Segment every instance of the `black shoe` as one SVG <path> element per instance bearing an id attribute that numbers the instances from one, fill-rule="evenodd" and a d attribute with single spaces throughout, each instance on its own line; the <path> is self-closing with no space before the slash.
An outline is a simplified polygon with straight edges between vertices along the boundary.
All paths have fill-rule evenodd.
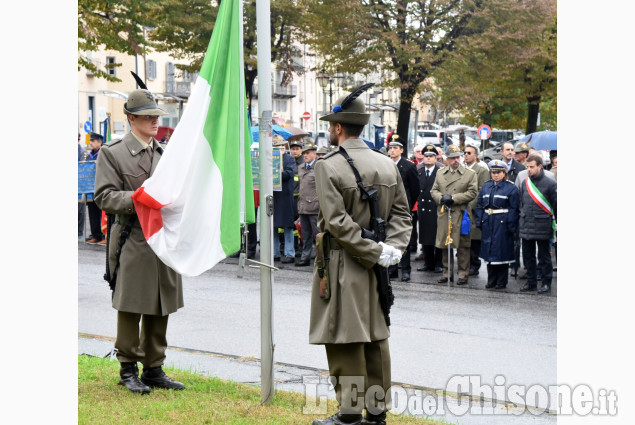
<path id="1" fill-rule="evenodd" d="M 274 256 L 274 261 L 280 261 L 280 257 L 279 256 L 277 257 Z"/>
<path id="2" fill-rule="evenodd" d="M 237 258 L 239 257 L 241 252 L 239 251 L 237 251 L 237 252 L 229 256 L 229 258 Z"/>
<path id="3" fill-rule="evenodd" d="M 494 283 L 490 283 L 486 284 L 485 288 L 488 289 L 490 289 L 495 288 L 496 284 Z"/>
<path id="4" fill-rule="evenodd" d="M 312 425 L 360 425 L 364 422 L 361 414 L 342 414 L 338 412 L 334 415 L 328 418 L 324 419 L 317 419 L 312 422 Z"/>
<path id="5" fill-rule="evenodd" d="M 296 250 L 295 257 L 297 258 L 301 257 L 301 247 L 298 247 Z"/>
<path id="6" fill-rule="evenodd" d="M 422 267 L 417 268 L 417 271 L 432 271 L 435 269 L 427 266 L 424 266 Z"/>
<path id="7" fill-rule="evenodd" d="M 122 362 L 121 364 L 119 385 L 123 385 L 129 390 L 134 393 L 149 394 L 151 390 L 149 386 L 145 385 L 139 378 L 139 373 L 138 366 L 136 362 Z"/>
<path id="8" fill-rule="evenodd" d="M 300 261 L 295 264 L 296 267 L 304 266 L 308 266 L 310 265 L 310 261 L 308 260 L 303 260 L 305 261 Z"/>
<path id="9" fill-rule="evenodd" d="M 434 269 L 434 273 L 443 273 L 443 268 L 441 267 L 437 267 Z"/>
<path id="10" fill-rule="evenodd" d="M 401 281 L 408 282 L 406 281 L 410 281 L 410 272 L 403 272 L 402 270 L 402 274 Z"/>
<path id="11" fill-rule="evenodd" d="M 496 287 L 495 285 L 495 289 L 506 289 L 506 285 L 497 285 Z"/>
<path id="12" fill-rule="evenodd" d="M 373 415 L 369 413 L 367 413 L 366 417 L 363 419 L 362 424 L 365 425 L 386 425 L 386 414 L 385 412 L 379 415 Z"/>
<path id="13" fill-rule="evenodd" d="M 469 270 L 469 276 L 477 276 L 479 274 L 479 270 L 474 268 Z"/>
<path id="14" fill-rule="evenodd" d="M 531 284 L 527 283 L 522 287 L 520 288 L 520 292 L 525 292 L 532 291 L 536 290 L 537 287 L 536 284 Z"/>
<path id="15" fill-rule="evenodd" d="M 551 291 L 551 289 L 550 285 L 543 284 L 538 290 L 537 293 L 542 294 L 547 293 Z"/>
<path id="16" fill-rule="evenodd" d="M 436 282 L 441 283 L 448 283 L 448 278 L 446 277 L 444 277 L 440 279 Z M 450 282 L 454 282 L 454 279 L 452 278 L 449 279 Z"/>
<path id="17" fill-rule="evenodd" d="M 150 387 L 155 388 L 172 389 L 177 390 L 181 390 L 185 389 L 185 385 L 181 382 L 175 381 L 168 377 L 163 371 L 161 366 L 150 368 L 144 367 L 141 377 L 142 382 Z"/>
<path id="18" fill-rule="evenodd" d="M 457 282 L 457 285 L 466 285 L 468 283 L 468 279 L 463 279 L 459 278 Z"/>
<path id="19" fill-rule="evenodd" d="M 281 263 L 285 264 L 292 263 L 294 262 L 294 258 L 286 256 L 283 256 L 280 261 Z"/>

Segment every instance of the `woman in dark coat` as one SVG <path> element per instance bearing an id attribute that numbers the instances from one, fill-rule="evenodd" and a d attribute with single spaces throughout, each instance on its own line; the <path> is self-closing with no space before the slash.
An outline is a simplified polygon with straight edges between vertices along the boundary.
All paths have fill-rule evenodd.
<path id="1" fill-rule="evenodd" d="M 492 160 L 489 164 L 491 180 L 485 182 L 478 196 L 478 202 L 476 210 L 476 226 L 482 230 L 480 257 L 487 262 L 488 280 L 486 288 L 504 289 L 508 282 L 508 274 L 509 264 L 513 263 L 515 258 L 514 243 L 514 236 L 517 230 L 519 217 L 518 209 L 519 205 L 519 192 L 516 186 L 507 179 L 507 165 L 501 160 Z"/>

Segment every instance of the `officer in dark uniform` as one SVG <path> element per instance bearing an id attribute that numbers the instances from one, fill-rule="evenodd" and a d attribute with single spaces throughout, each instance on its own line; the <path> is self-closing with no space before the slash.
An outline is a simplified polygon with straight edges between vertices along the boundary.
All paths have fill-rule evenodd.
<path id="1" fill-rule="evenodd" d="M 417 171 L 419 180 L 420 192 L 418 199 L 419 241 L 423 246 L 423 251 L 425 258 L 425 266 L 417 268 L 417 271 L 427 271 L 437 273 L 443 273 L 442 260 L 442 249 L 434 247 L 437 230 L 437 205 L 431 197 L 430 192 L 436 177 L 437 171 L 441 168 L 437 162 L 437 151 L 434 145 L 428 143 L 422 151 L 424 158 Z"/>
<path id="2" fill-rule="evenodd" d="M 296 171 L 294 175 L 294 193 L 293 191 L 294 199 L 294 222 L 299 219 L 298 206 L 299 188 L 300 188 L 297 170 L 301 168 L 304 164 L 304 158 L 302 152 L 302 140 L 294 140 L 289 142 L 289 148 L 291 156 L 294 158 L 296 165 Z M 294 229 L 294 244 L 295 256 L 297 257 L 301 256 L 302 248 L 297 232 Z"/>
<path id="3" fill-rule="evenodd" d="M 407 159 L 403 157 L 404 148 L 403 147 L 403 140 L 398 134 L 393 134 L 388 148 L 390 157 L 395 163 L 400 173 L 401 177 L 407 197 L 413 225 L 413 231 L 411 234 L 411 239 L 403 255 L 399 265 L 402 270 L 402 281 L 410 281 L 411 267 L 410 257 L 412 244 L 416 246 L 416 230 L 416 213 L 412 212 L 414 205 L 417 201 L 420 191 L 418 178 L 415 164 Z M 390 267 L 390 278 L 395 280 L 398 276 L 398 265 Z"/>

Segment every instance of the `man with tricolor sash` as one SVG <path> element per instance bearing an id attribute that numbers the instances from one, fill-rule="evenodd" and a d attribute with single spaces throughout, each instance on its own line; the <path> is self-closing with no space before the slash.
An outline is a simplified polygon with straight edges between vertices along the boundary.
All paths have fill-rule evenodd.
<path id="1" fill-rule="evenodd" d="M 528 177 L 522 181 L 520 189 L 520 219 L 519 232 L 522 243 L 523 260 L 527 270 L 527 282 L 519 291 L 524 292 L 537 290 L 536 247 L 538 255 L 538 266 L 541 272 L 542 285 L 537 292 L 541 294 L 550 292 L 552 280 L 553 268 L 550 251 L 550 239 L 555 236 L 556 228 L 557 204 L 557 183 L 552 179 L 548 178 L 543 170 L 542 156 L 537 155 L 528 157 L 527 164 Z"/>

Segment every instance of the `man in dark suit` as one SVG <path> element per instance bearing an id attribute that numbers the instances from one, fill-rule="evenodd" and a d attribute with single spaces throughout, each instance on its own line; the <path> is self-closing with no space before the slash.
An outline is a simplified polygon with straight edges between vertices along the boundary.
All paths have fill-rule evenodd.
<path id="1" fill-rule="evenodd" d="M 407 159 L 402 157 L 404 151 L 403 142 L 399 135 L 393 134 L 389 147 L 389 155 L 399 170 L 400 174 L 408 200 L 409 210 L 411 214 L 411 219 L 413 214 L 412 210 L 418 198 L 420 190 L 418 177 L 415 164 Z M 411 246 L 413 245 L 412 234 L 411 239 L 405 251 L 399 264 L 402 270 L 402 281 L 409 281 L 411 270 L 410 258 Z M 395 265 L 390 267 L 390 277 L 396 279 L 398 276 L 398 266 Z M 416 241 L 416 233 L 412 231 L 415 239 Z M 413 219 L 413 227 L 417 224 Z"/>
<path id="2" fill-rule="evenodd" d="M 437 230 L 437 206 L 430 195 L 430 191 L 434 183 L 437 171 L 441 168 L 437 162 L 437 151 L 433 144 L 429 144 L 423 148 L 423 162 L 419 165 L 417 170 L 420 186 L 420 192 L 418 200 L 419 241 L 423 246 L 423 250 L 425 258 L 425 262 L 424 266 L 417 269 L 417 271 L 428 271 L 436 273 L 443 273 L 442 260 L 442 250 L 434 247 Z"/>
<path id="3" fill-rule="evenodd" d="M 526 167 L 513 159 L 515 154 L 513 144 L 510 142 L 504 142 L 501 150 L 502 160 L 506 163 L 507 167 L 508 177 L 509 181 L 515 182 L 517 176 L 519 172 L 526 169 Z"/>

